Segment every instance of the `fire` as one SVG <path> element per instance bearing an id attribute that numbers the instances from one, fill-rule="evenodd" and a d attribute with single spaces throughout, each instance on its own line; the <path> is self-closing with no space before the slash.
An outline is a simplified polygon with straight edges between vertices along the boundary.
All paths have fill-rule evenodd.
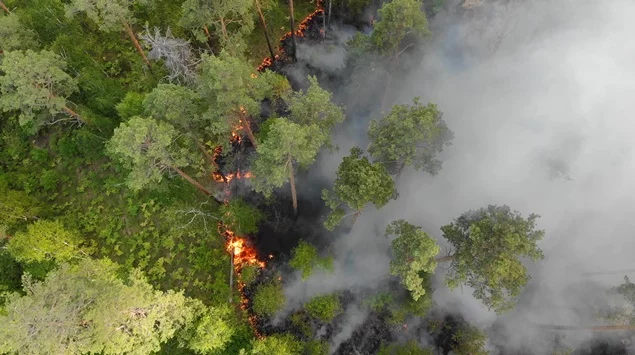
<path id="1" fill-rule="evenodd" d="M 308 28 L 309 22 L 313 20 L 316 15 L 325 13 L 323 6 L 323 0 L 317 0 L 316 5 L 316 10 L 307 16 L 300 24 L 297 29 L 294 33 L 296 37 L 304 38 L 305 32 Z M 257 71 L 261 72 L 266 69 L 273 65 L 273 61 L 269 56 L 263 59 L 261 64 L 257 67 Z M 291 30 L 281 37 L 279 42 L 282 43 L 292 35 Z M 280 46 L 278 49 L 282 54 L 285 50 Z M 275 55 L 275 60 L 277 60 L 281 57 L 279 55 Z M 324 34 L 321 35 L 324 36 Z"/>

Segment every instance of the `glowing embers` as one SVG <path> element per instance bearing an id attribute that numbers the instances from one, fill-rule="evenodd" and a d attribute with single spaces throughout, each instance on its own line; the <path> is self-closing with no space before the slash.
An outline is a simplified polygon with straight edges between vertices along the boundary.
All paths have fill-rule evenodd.
<path id="1" fill-rule="evenodd" d="M 324 14 L 325 11 L 322 5 L 323 0 L 318 0 L 316 6 L 316 10 L 303 19 L 298 28 L 299 29 L 294 32 L 296 36 L 301 38 L 305 37 L 305 33 L 309 26 L 310 21 L 311 21 L 319 14 Z M 271 57 L 265 57 L 262 62 L 256 69 L 260 72 L 266 69 L 273 65 L 273 61 Z M 279 43 L 283 42 L 287 39 L 291 37 L 292 32 L 290 30 L 280 38 Z M 280 56 L 275 54 L 275 60 L 279 60 Z M 323 29 L 319 31 L 323 37 L 324 36 Z M 284 52 L 284 50 L 281 46 L 279 49 L 280 52 Z"/>

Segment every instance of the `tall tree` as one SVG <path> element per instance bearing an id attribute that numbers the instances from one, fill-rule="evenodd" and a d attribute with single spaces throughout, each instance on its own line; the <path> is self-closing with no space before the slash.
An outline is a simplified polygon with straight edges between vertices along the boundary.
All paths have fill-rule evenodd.
<path id="1" fill-rule="evenodd" d="M 271 61 L 275 60 L 275 55 L 271 42 L 267 26 L 262 9 L 261 1 L 259 0 L 254 0 L 254 4 L 257 10 L 263 31 L 271 57 Z"/>
<path id="2" fill-rule="evenodd" d="M 295 171 L 297 167 L 306 168 L 313 163 L 324 141 L 324 136 L 317 125 L 302 125 L 291 122 L 284 118 L 276 118 L 271 125 L 265 141 L 258 147 L 257 156 L 252 167 L 252 171 L 254 175 L 253 182 L 254 190 L 263 194 L 268 198 L 272 193 L 274 188 L 279 188 L 289 180 L 291 189 L 293 209 L 296 214 L 298 205 L 295 178 Z"/>
<path id="3" fill-rule="evenodd" d="M 292 42 L 292 49 L 293 51 L 292 56 L 295 60 L 297 53 L 297 48 L 295 34 L 295 21 L 294 8 L 294 4 L 293 0 L 288 0 L 289 4 L 290 16 L 289 15 L 290 23 L 290 27 Z"/>
<path id="4" fill-rule="evenodd" d="M 352 214 L 355 219 L 368 204 L 373 204 L 379 209 L 398 196 L 394 182 L 385 167 L 379 163 L 370 163 L 367 157 L 362 157 L 363 151 L 356 147 L 351 150 L 350 155 L 344 158 L 338 169 L 332 192 L 326 189 L 322 190 L 322 197 L 331 211 L 324 224 L 328 230 L 333 230 L 341 221 L 345 217 Z M 354 211 L 345 216 L 345 210 L 341 207 L 342 203 Z"/>
<path id="5" fill-rule="evenodd" d="M 188 158 L 190 154 L 188 150 L 179 146 L 177 141 L 178 133 L 171 124 L 156 121 L 150 118 L 136 117 L 132 118 L 115 129 L 113 136 L 107 144 L 107 153 L 126 167 L 131 170 L 127 180 L 128 186 L 134 190 L 139 190 L 150 185 L 161 182 L 165 173 L 171 171 L 178 174 L 203 193 L 210 196 L 211 192 L 180 169 L 190 164 Z"/>
<path id="6" fill-rule="evenodd" d="M 190 349 L 199 354 L 208 354 L 214 351 L 221 351 L 231 339 L 235 332 L 234 328 L 230 321 L 232 310 L 229 306 L 225 305 L 217 307 L 208 307 L 204 305 L 198 300 L 192 300 L 191 305 L 195 319 L 188 323 L 178 336 L 179 346 Z"/>
<path id="7" fill-rule="evenodd" d="M 49 274 L 43 282 L 37 282 L 27 276 L 23 281 L 25 296 L 16 294 L 8 298 L 6 316 L 0 316 L 0 348 L 9 352 L 32 354 L 67 354 L 90 353 L 117 354 L 125 353 L 146 354 L 158 351 L 161 344 L 174 336 L 176 332 L 192 319 L 192 311 L 182 293 L 155 291 L 138 270 L 133 271 L 125 281 L 117 278 L 117 266 L 109 261 L 84 259 L 77 265 L 63 264 Z"/>
<path id="8" fill-rule="evenodd" d="M 414 340 L 410 340 L 404 344 L 394 343 L 387 345 L 383 345 L 379 350 L 378 355 L 431 355 L 434 353 L 428 349 L 424 349 L 420 348 L 419 344 Z"/>
<path id="9" fill-rule="evenodd" d="M 428 23 L 421 0 L 393 0 L 384 4 L 378 11 L 379 20 L 376 24 L 370 38 L 373 49 L 380 54 L 394 59 L 398 58 L 401 52 L 410 47 L 418 40 L 429 35 Z"/>
<path id="10" fill-rule="evenodd" d="M 218 56 L 204 56 L 201 66 L 201 75 L 198 87 L 199 94 L 207 100 L 209 109 L 204 115 L 211 123 L 212 132 L 220 136 L 219 141 L 224 142 L 223 152 L 229 151 L 229 142 L 232 136 L 232 132 L 241 131 L 245 132 L 254 147 L 259 146 L 251 128 L 253 117 L 260 114 L 261 102 L 264 98 L 274 99 L 281 94 L 280 90 L 273 90 L 280 86 L 284 87 L 287 82 L 283 77 L 268 71 L 261 74 L 256 72 L 254 68 L 243 58 L 232 56 L 224 51 Z"/>
<path id="11" fill-rule="evenodd" d="M 4 52 L 26 49 L 34 49 L 37 45 L 36 35 L 34 31 L 23 26 L 19 21 L 18 15 L 13 13 L 9 13 L 5 16 L 0 16 L 0 56 Z"/>
<path id="12" fill-rule="evenodd" d="M 321 88 L 315 76 L 309 76 L 308 78 L 310 85 L 306 92 L 297 91 L 290 94 L 286 101 L 290 112 L 290 118 L 293 122 L 305 125 L 310 125 L 314 124 L 318 126 L 322 132 L 325 139 L 325 143 L 330 146 L 330 140 L 331 132 L 335 125 L 342 122 L 345 118 L 344 113 L 342 108 L 332 102 L 332 94 L 328 91 Z"/>
<path id="13" fill-rule="evenodd" d="M 444 237 L 453 247 L 452 255 L 436 258 L 438 262 L 452 262 L 445 282 L 451 288 L 456 288 L 462 283 L 474 288 L 474 297 L 481 300 L 487 307 L 499 313 L 513 308 L 514 301 L 530 278 L 525 268 L 519 259 L 524 256 L 535 262 L 543 257 L 543 253 L 536 245 L 544 236 L 544 230 L 536 230 L 536 221 L 539 216 L 531 213 L 526 220 L 517 211 L 512 212 L 508 206 L 491 205 L 486 208 L 466 212 L 450 224 L 441 227 Z"/>
<path id="14" fill-rule="evenodd" d="M 414 166 L 415 170 L 422 170 L 434 175 L 442 168 L 442 162 L 435 157 L 442 151 L 444 146 L 450 145 L 453 134 L 442 119 L 442 114 L 435 105 L 430 103 L 426 106 L 421 105 L 419 98 L 415 98 L 412 105 L 395 105 L 388 115 L 379 120 L 372 120 L 368 133 L 371 142 L 368 152 L 377 161 L 381 162 L 392 172 L 400 173 L 404 167 Z"/>
<path id="15" fill-rule="evenodd" d="M 425 285 L 420 273 L 426 273 L 431 274 L 436 270 L 437 263 L 434 258 L 439 252 L 440 248 L 437 244 L 434 239 L 427 235 L 420 227 L 412 225 L 404 220 L 398 220 L 391 223 L 386 229 L 385 237 L 398 236 L 392 242 L 392 251 L 393 257 L 390 263 L 390 271 L 392 275 L 399 276 L 403 285 L 411 292 L 412 298 L 416 301 L 426 293 Z"/>
<path id="16" fill-rule="evenodd" d="M 67 99 L 73 92 L 77 91 L 76 81 L 64 71 L 67 63 L 55 53 L 48 51 L 34 52 L 30 50 L 6 52 L 0 66 L 0 72 L 4 72 L 4 76 L 0 76 L 0 110 L 6 112 L 15 110 L 20 111 L 19 122 L 29 133 L 35 133 L 43 126 L 71 120 L 83 122 L 79 115 L 68 107 Z M 65 119 L 55 117 L 61 114 L 69 117 Z"/>
<path id="17" fill-rule="evenodd" d="M 98 24 L 100 30 L 107 32 L 120 31 L 123 29 L 129 37 L 141 57 L 150 69 L 151 65 L 143 50 L 132 27 L 136 22 L 132 8 L 137 5 L 150 5 L 154 0 L 111 0 L 107 1 L 97 0 L 72 0 L 70 4 L 66 6 L 67 16 L 71 17 L 78 13 L 83 12 L 93 21 Z"/>
<path id="18" fill-rule="evenodd" d="M 17 232 L 9 241 L 7 248 L 12 255 L 18 260 L 24 262 L 39 262 L 49 260 L 54 260 L 58 262 L 63 262 L 83 257 L 87 255 L 88 249 L 81 246 L 84 241 L 78 232 L 66 229 L 60 221 L 39 220 L 29 225 L 25 232 Z"/>
<path id="19" fill-rule="evenodd" d="M 253 0 L 217 0 L 212 2 L 203 0 L 186 0 L 182 5 L 182 17 L 180 22 L 182 26 L 191 30 L 199 41 L 203 42 L 213 36 L 219 40 L 221 48 L 233 55 L 241 55 L 244 51 L 246 44 L 244 37 L 252 32 L 254 28 L 254 24 L 252 12 Z M 210 33 L 210 26 L 212 30 Z"/>

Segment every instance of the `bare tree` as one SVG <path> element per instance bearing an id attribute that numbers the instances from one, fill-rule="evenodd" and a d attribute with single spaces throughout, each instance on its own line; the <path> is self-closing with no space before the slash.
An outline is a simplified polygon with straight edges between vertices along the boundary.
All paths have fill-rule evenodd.
<path id="1" fill-rule="evenodd" d="M 145 32 L 139 37 L 151 47 L 147 57 L 153 60 L 164 60 L 165 67 L 167 68 L 169 73 L 167 78 L 170 82 L 185 83 L 192 83 L 196 75 L 195 69 L 199 61 L 193 54 L 189 41 L 174 37 L 168 27 L 164 36 L 156 26 L 152 32 L 146 27 Z"/>

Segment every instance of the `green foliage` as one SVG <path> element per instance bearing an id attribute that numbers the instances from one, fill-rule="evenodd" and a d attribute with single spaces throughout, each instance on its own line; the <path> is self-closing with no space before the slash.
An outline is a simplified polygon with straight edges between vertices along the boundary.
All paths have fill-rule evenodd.
<path id="1" fill-rule="evenodd" d="M 386 3 L 379 9 L 378 14 L 379 20 L 375 25 L 370 40 L 375 51 L 383 55 L 393 56 L 397 55 L 404 45 L 408 45 L 415 40 L 421 39 L 429 34 L 428 23 L 425 13 L 422 10 L 422 4 L 420 0 L 393 0 Z"/>
<path id="2" fill-rule="evenodd" d="M 305 304 L 304 306 L 307 311 L 312 317 L 317 319 L 323 322 L 331 322 L 342 310 L 341 304 L 339 298 L 337 294 L 328 295 L 320 296 L 315 297 Z"/>
<path id="3" fill-rule="evenodd" d="M 278 74 L 259 75 L 253 66 L 240 57 L 231 56 L 224 51 L 217 56 L 203 55 L 200 67 L 201 73 L 197 87 L 197 91 L 206 101 L 208 109 L 204 114 L 204 118 L 211 128 L 212 133 L 218 136 L 219 140 L 223 145 L 223 152 L 230 152 L 230 141 L 232 137 L 232 133 L 236 128 L 249 124 L 249 118 L 260 114 L 261 102 L 264 98 L 274 98 L 276 94 L 273 85 L 281 85 L 273 80 Z M 280 80 L 286 80 L 280 76 Z"/>
<path id="4" fill-rule="evenodd" d="M 35 49 L 38 45 L 35 32 L 25 27 L 20 23 L 18 15 L 14 13 L 9 13 L 11 14 L 0 16 L 0 51 L 8 52 L 10 51 L 28 49 Z M 2 57 L 0 55 L 0 62 L 2 61 Z"/>
<path id="5" fill-rule="evenodd" d="M 6 233 L 12 233 L 15 229 L 17 227 L 25 222 L 36 218 L 40 215 L 42 208 L 38 200 L 30 196 L 26 193 L 22 191 L 18 191 L 9 189 L 0 182 L 0 226 L 6 226 Z"/>
<path id="6" fill-rule="evenodd" d="M 77 265 L 62 264 L 58 270 L 51 272 L 44 282 L 36 282 L 27 275 L 23 281 L 26 296 L 12 295 L 7 302 L 8 315 L 0 317 L 3 326 L 0 330 L 0 345 L 5 351 L 25 353 L 93 353 L 116 354 L 125 353 L 146 354 L 160 349 L 160 344 L 171 338 L 175 332 L 192 318 L 192 313 L 182 293 L 154 291 L 139 272 L 132 272 L 125 282 L 116 277 L 117 266 L 107 261 L 85 259 Z"/>
<path id="7" fill-rule="evenodd" d="M 126 93 L 123 99 L 120 103 L 116 105 L 116 109 L 117 113 L 121 118 L 125 120 L 135 116 L 143 115 L 144 111 L 144 102 L 146 95 L 144 94 L 131 91 Z"/>
<path id="8" fill-rule="evenodd" d="M 380 355 L 431 355 L 434 353 L 430 350 L 420 348 L 419 344 L 416 341 L 412 340 L 402 344 L 395 343 L 388 345 L 382 345 L 382 346 L 377 354 Z"/>
<path id="9" fill-rule="evenodd" d="M 489 308 L 499 313 L 513 308 L 514 301 L 530 278 L 525 268 L 519 259 L 524 256 L 534 261 L 544 258 L 542 252 L 536 245 L 544 236 L 544 231 L 535 229 L 538 215 L 532 214 L 525 220 L 517 211 L 512 212 L 508 206 L 491 205 L 485 208 L 464 213 L 451 224 L 441 227 L 444 236 L 454 248 L 452 264 L 446 279 L 447 286 L 454 289 L 463 283 L 474 288 L 474 296 L 482 301 Z"/>
<path id="10" fill-rule="evenodd" d="M 131 24 L 135 22 L 131 8 L 134 5 L 142 5 L 148 3 L 153 0 L 113 0 L 105 1 L 83 0 L 72 0 L 71 4 L 66 6 L 66 13 L 69 18 L 79 13 L 85 13 L 87 17 L 96 23 L 102 31 L 108 32 L 121 30 L 123 26 L 122 21 Z"/>
<path id="11" fill-rule="evenodd" d="M 276 118 L 270 127 L 266 140 L 258 146 L 258 154 L 252 166 L 252 172 L 254 176 L 252 183 L 255 191 L 263 194 L 267 197 L 271 196 L 274 188 L 279 188 L 289 180 L 294 171 L 295 165 L 305 169 L 314 162 L 324 139 L 319 127 L 312 125 L 306 126 L 291 122 L 284 118 Z"/>
<path id="12" fill-rule="evenodd" d="M 614 324 L 635 325 L 635 283 L 634 285 L 626 275 L 624 278 L 624 283 L 609 290 L 608 307 L 600 310 L 600 317 L 605 318 Z"/>
<path id="13" fill-rule="evenodd" d="M 313 339 L 305 343 L 304 348 L 304 354 L 307 355 L 325 355 L 329 354 L 329 345 L 326 341 L 322 340 L 322 341 L 315 339 Z"/>
<path id="14" fill-rule="evenodd" d="M 286 298 L 283 291 L 281 282 L 271 281 L 257 286 L 253 300 L 253 308 L 254 312 L 260 315 L 267 316 L 273 315 L 283 307 L 286 301 Z"/>
<path id="15" fill-rule="evenodd" d="M 299 244 L 292 252 L 292 257 L 289 263 L 291 267 L 302 272 L 302 277 L 305 281 L 310 276 L 316 267 L 331 270 L 333 269 L 333 259 L 329 257 L 320 258 L 317 248 L 301 239 Z"/>
<path id="16" fill-rule="evenodd" d="M 309 76 L 308 78 L 310 85 L 306 93 L 298 92 L 293 92 L 288 99 L 288 107 L 291 113 L 290 118 L 293 122 L 304 125 L 317 125 L 320 129 L 325 140 L 324 144 L 331 145 L 329 143 L 331 132 L 335 125 L 342 122 L 345 118 L 343 109 L 332 102 L 332 94 L 321 88 L 315 76 Z"/>
<path id="17" fill-rule="evenodd" d="M 393 303 L 389 305 L 388 310 L 390 313 L 389 322 L 396 325 L 404 323 L 408 317 L 414 317 L 425 318 L 433 304 L 429 274 L 424 279 L 424 288 L 426 292 L 423 296 L 416 300 L 411 297 L 403 298 L 393 298 Z"/>
<path id="18" fill-rule="evenodd" d="M 439 252 L 440 248 L 435 241 L 424 232 L 421 227 L 415 226 L 403 220 L 398 220 L 391 223 L 386 230 L 386 238 L 396 234 L 397 238 L 392 241 L 392 251 L 393 257 L 390 263 L 390 271 L 392 275 L 399 276 L 403 285 L 411 292 L 412 298 L 416 301 L 425 294 L 424 281 L 420 274 L 425 273 L 431 274 L 435 271 L 437 264 L 434 258 Z"/>
<path id="19" fill-rule="evenodd" d="M 57 121 L 51 119 L 60 114 L 65 112 L 67 97 L 77 90 L 77 82 L 65 72 L 66 62 L 58 55 L 49 51 L 34 52 L 30 50 L 7 52 L 0 66 L 0 71 L 6 75 L 0 76 L 0 108 L 3 112 L 20 111 L 19 122 L 28 133 L 36 133 L 43 125 L 52 123 Z"/>
<path id="20" fill-rule="evenodd" d="M 280 355 L 298 355 L 302 350 L 302 344 L 289 334 L 275 334 L 262 339 L 255 340 L 253 344 L 253 348 L 251 352 L 252 355 L 269 355 L 273 354 Z"/>
<path id="21" fill-rule="evenodd" d="M 484 332 L 477 328 L 468 324 L 463 324 L 452 336 L 452 351 L 458 355 L 485 355 L 489 354 L 485 347 L 487 338 Z"/>
<path id="22" fill-rule="evenodd" d="M 146 96 L 143 102 L 143 106 L 145 110 L 145 114 L 156 119 L 163 120 L 180 129 L 185 131 L 190 132 L 196 129 L 201 129 L 201 118 L 202 108 L 201 97 L 194 91 L 188 88 L 178 85 L 172 84 L 159 84 L 153 91 Z"/>
<path id="23" fill-rule="evenodd" d="M 444 146 L 450 145 L 453 134 L 447 127 L 442 118 L 442 114 L 435 104 L 421 105 L 419 98 L 415 98 L 412 105 L 394 105 L 391 112 L 380 120 L 371 121 L 368 133 L 371 143 L 368 152 L 375 160 L 383 163 L 390 170 L 394 171 L 395 167 L 400 171 L 402 167 L 414 166 L 416 170 L 423 170 L 434 175 L 441 169 L 442 162 L 435 157 L 442 151 Z"/>
<path id="24" fill-rule="evenodd" d="M 9 241 L 7 248 L 10 253 L 18 260 L 24 262 L 34 262 L 44 261 L 50 259 L 60 262 L 67 261 L 81 257 L 88 254 L 89 250 L 81 246 L 83 239 L 77 232 L 66 229 L 60 221 L 39 220 L 27 226 L 26 232 L 18 232 Z"/>
<path id="25" fill-rule="evenodd" d="M 221 48 L 234 55 L 240 55 L 244 52 L 246 44 L 244 37 L 253 31 L 254 27 L 254 19 L 252 11 L 253 4 L 253 0 L 217 0 L 212 3 L 204 0 L 185 0 L 182 5 L 182 16 L 180 21 L 180 25 L 192 31 L 198 41 L 203 42 L 208 40 L 203 27 L 208 27 L 212 35 L 219 40 Z"/>
<path id="26" fill-rule="evenodd" d="M 213 351 L 222 350 L 234 334 L 234 330 L 230 321 L 232 310 L 228 305 L 223 305 L 219 307 L 206 307 L 199 301 L 194 302 L 196 319 L 189 323 L 179 337 L 180 346 L 188 348 L 200 354 L 207 354 Z"/>
<path id="27" fill-rule="evenodd" d="M 4 250 L 0 250 L 0 270 L 3 270 L 0 273 L 0 315 L 6 315 L 4 312 L 5 297 L 14 292 L 18 292 L 21 288 L 21 278 L 23 270 L 20 264 L 12 257 L 10 253 Z M 0 246 L 2 245 L 1 238 L 0 239 Z"/>
<path id="28" fill-rule="evenodd" d="M 245 265 L 242 269 L 240 273 L 240 281 L 247 285 L 251 284 L 256 278 L 258 274 L 259 268 L 257 265 L 253 265 L 249 264 L 251 265 Z"/>
<path id="29" fill-rule="evenodd" d="M 178 147 L 175 143 L 178 133 L 171 125 L 161 122 L 157 122 L 150 118 L 134 117 L 118 126 L 107 145 L 107 153 L 113 158 L 117 160 L 126 168 L 131 170 L 126 181 L 130 188 L 137 191 L 149 186 L 152 187 L 157 183 L 161 182 L 166 170 L 188 166 L 188 149 Z"/>
<path id="30" fill-rule="evenodd" d="M 221 222 L 229 229 L 240 235 L 255 234 L 258 230 L 258 225 L 263 218 L 263 215 L 257 208 L 250 205 L 242 199 L 233 199 L 228 203 L 220 207 L 219 211 L 221 218 Z"/>
<path id="31" fill-rule="evenodd" d="M 362 157 L 363 150 L 357 148 L 353 148 L 350 155 L 344 158 L 338 169 L 332 192 L 326 189 L 322 191 L 322 197 L 326 204 L 332 211 L 327 218 L 325 226 L 328 230 L 332 230 L 339 224 L 345 213 L 340 205 L 345 204 L 358 215 L 365 206 L 371 203 L 377 208 L 381 208 L 391 200 L 398 196 L 396 191 L 394 182 L 385 167 L 379 163 L 370 163 L 367 157 Z"/>

